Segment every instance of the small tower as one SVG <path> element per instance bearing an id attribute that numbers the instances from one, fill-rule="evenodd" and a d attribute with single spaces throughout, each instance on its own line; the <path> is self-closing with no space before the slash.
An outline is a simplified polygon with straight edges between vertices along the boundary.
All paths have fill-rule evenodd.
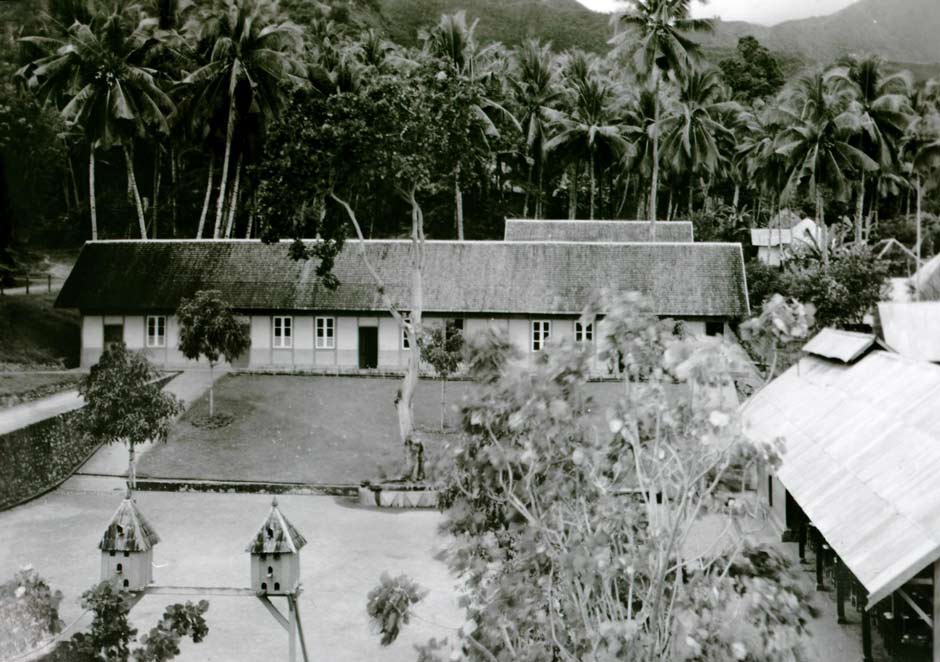
<path id="1" fill-rule="evenodd" d="M 101 552 L 101 581 L 111 581 L 116 589 L 127 591 L 140 591 L 152 582 L 152 548 L 160 539 L 139 511 L 128 488 L 126 495 L 114 515 L 99 544 Z"/>
<path id="2" fill-rule="evenodd" d="M 300 580 L 299 551 L 307 543 L 304 538 L 283 515 L 278 508 L 277 500 L 275 496 L 272 501 L 272 508 L 260 529 L 246 549 L 251 554 L 251 586 L 256 592 L 267 595 L 282 595 L 293 594 L 299 586 Z"/>

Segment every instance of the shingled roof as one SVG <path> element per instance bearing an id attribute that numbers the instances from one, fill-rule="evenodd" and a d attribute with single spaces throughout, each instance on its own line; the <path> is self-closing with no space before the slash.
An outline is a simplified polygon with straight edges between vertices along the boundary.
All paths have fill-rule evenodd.
<path id="1" fill-rule="evenodd" d="M 306 543 L 305 539 L 282 514 L 278 507 L 277 499 L 275 496 L 272 500 L 272 508 L 258 532 L 246 548 L 247 551 L 253 554 L 272 553 L 297 553 Z"/>
<path id="2" fill-rule="evenodd" d="M 102 551 L 129 552 L 145 552 L 159 542 L 159 537 L 137 508 L 129 489 L 126 496 L 122 501 L 111 520 L 100 541 L 99 547 Z"/>
<path id="3" fill-rule="evenodd" d="M 744 317 L 749 313 L 742 252 L 739 244 L 695 243 L 604 243 L 428 241 L 425 248 L 424 309 L 426 313 L 580 315 L 592 292 L 604 288 L 620 291 L 639 291 L 651 297 L 660 316 Z M 382 311 L 386 308 L 352 240 L 336 259 L 333 272 L 341 283 L 335 291 L 324 287 L 315 274 L 316 262 L 291 260 L 288 242 L 265 244 L 255 240 L 212 241 L 208 240 L 152 241 L 107 241 L 86 243 L 55 304 L 80 309 L 84 314 L 168 312 L 175 310 L 181 299 L 204 289 L 218 289 L 237 311 Z M 387 285 L 387 295 L 406 310 L 410 301 L 411 246 L 409 240 L 365 241 L 365 250 Z"/>
<path id="4" fill-rule="evenodd" d="M 649 242 L 654 241 L 650 231 L 650 221 L 594 220 L 546 220 L 506 219 L 504 237 L 506 241 L 552 241 L 581 242 Z M 655 242 L 693 242 L 693 227 L 690 221 L 658 221 L 656 225 Z"/>

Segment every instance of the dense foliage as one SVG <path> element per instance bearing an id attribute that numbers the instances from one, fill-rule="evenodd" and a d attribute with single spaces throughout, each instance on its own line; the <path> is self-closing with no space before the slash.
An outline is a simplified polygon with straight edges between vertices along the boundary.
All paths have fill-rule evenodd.
<path id="1" fill-rule="evenodd" d="M 71 639 L 55 651 L 48 662 L 59 660 L 74 662 L 167 662 L 175 658 L 180 652 L 179 646 L 182 639 L 189 638 L 195 643 L 201 642 L 209 632 L 204 616 L 210 605 L 204 599 L 194 605 L 190 602 L 168 606 L 157 624 L 146 634 L 140 637 L 139 646 L 131 648 L 138 631 L 129 624 L 128 617 L 130 608 L 126 594 L 114 589 L 109 583 L 103 582 L 97 586 L 85 592 L 82 597 L 82 606 L 94 614 L 89 631 L 74 634 Z"/>
<path id="2" fill-rule="evenodd" d="M 60 591 L 52 591 L 48 585 L 31 566 L 27 566 L 18 571 L 13 579 L 0 585 L 0 659 L 10 659 L 29 652 L 60 631 L 64 624 L 59 617 L 58 608 L 63 596 Z"/>
<path id="3" fill-rule="evenodd" d="M 494 333 L 471 342 L 467 362 L 478 386 L 463 408 L 465 434 L 448 450 L 442 498 L 451 566 L 463 582 L 466 617 L 450 657 L 438 641 L 425 648 L 421 660 L 790 660 L 799 655 L 807 619 L 807 588 L 779 552 L 747 545 L 742 527 L 749 503 L 719 486 L 730 466 L 775 464 L 779 449 L 750 442 L 742 433 L 735 400 L 725 397 L 731 371 L 741 359 L 735 349 L 715 340 L 673 336 L 674 326 L 657 321 L 647 300 L 635 294 L 608 297 L 595 312 L 605 315 L 597 328 L 601 351 L 623 357 L 624 395 L 601 419 L 586 392 L 588 352 L 570 342 L 555 346 L 533 366 L 505 356 L 506 341 Z"/>
<path id="4" fill-rule="evenodd" d="M 494 37 L 489 15 L 478 22 L 463 14 L 411 17 L 417 38 L 381 34 L 377 5 L 227 0 L 204 3 L 159 3 L 49 2 L 49 14 L 28 19 L 18 42 L 6 41 L 3 48 L 21 68 L 2 72 L 9 139 L 29 142 L 37 175 L 52 187 L 32 206 L 18 189 L 6 198 L 24 237 L 47 223 L 75 225 L 91 214 L 94 187 L 101 236 L 258 236 L 272 226 L 280 237 L 319 232 L 323 238 L 343 238 L 341 215 L 326 202 L 331 191 L 353 204 L 370 236 L 387 238 L 408 230 L 411 206 L 394 193 L 393 165 L 418 155 L 429 164 L 420 202 L 430 237 L 498 238 L 504 217 L 635 217 L 720 216 L 765 226 L 782 204 L 828 219 L 852 217 L 865 241 L 877 233 L 878 221 L 903 211 L 918 181 L 929 182 L 940 128 L 937 84 L 914 88 L 909 77 L 892 75 L 878 58 L 858 59 L 784 81 L 774 57 L 753 38 L 741 39 L 736 54 L 713 67 L 696 43 L 696 32 L 708 24 L 688 18 L 688 3 L 659 0 L 627 4 L 614 24 L 613 49 L 602 55 L 578 50 L 561 41 L 486 43 Z M 430 153 L 412 128 L 421 120 L 439 138 Z M 377 149 L 368 139 L 395 125 L 401 136 Z M 395 112 L 395 90 L 415 104 L 411 118 Z M 921 198 L 924 211 L 937 211 L 937 193 L 925 185 Z M 95 103 L 104 90 L 125 100 L 109 109 Z M 322 276 L 327 277 L 336 246 L 324 245 Z M 19 147 L 3 159 L 7 171 L 25 151 Z M 46 100 L 43 113 L 33 112 L 39 100 Z M 30 130 L 15 128 L 28 117 Z"/>

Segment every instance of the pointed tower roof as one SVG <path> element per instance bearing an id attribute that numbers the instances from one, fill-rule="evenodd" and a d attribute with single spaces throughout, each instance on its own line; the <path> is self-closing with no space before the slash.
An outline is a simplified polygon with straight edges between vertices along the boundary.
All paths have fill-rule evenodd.
<path id="1" fill-rule="evenodd" d="M 279 510 L 276 497 L 272 501 L 272 507 L 261 528 L 246 548 L 247 551 L 253 554 L 270 553 L 297 553 L 306 543 L 305 539 L 284 516 Z"/>
<path id="2" fill-rule="evenodd" d="M 159 537 L 138 509 L 132 497 L 131 490 L 128 489 L 125 497 L 117 509 L 101 539 L 99 547 L 102 551 L 141 552 L 148 550 L 159 541 Z"/>

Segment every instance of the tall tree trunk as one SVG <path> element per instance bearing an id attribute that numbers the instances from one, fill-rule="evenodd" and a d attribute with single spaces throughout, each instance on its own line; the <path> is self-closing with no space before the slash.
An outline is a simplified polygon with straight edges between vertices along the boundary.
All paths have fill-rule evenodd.
<path id="1" fill-rule="evenodd" d="M 628 174 L 625 178 L 624 191 L 623 196 L 615 214 L 616 218 L 620 218 L 627 200 L 629 192 L 632 176 Z"/>
<path id="2" fill-rule="evenodd" d="M 651 183 L 649 205 L 650 226 L 653 239 L 655 239 L 656 234 L 657 207 L 659 164 L 659 126 L 660 104 L 658 95 L 659 91 L 659 76 L 658 69 L 654 67 L 654 117 L 652 151 L 652 168 Z"/>
<path id="3" fill-rule="evenodd" d="M 128 468 L 128 481 L 129 485 L 132 490 L 136 489 L 136 473 L 135 450 L 135 442 L 132 440 L 128 440 L 129 463 Z"/>
<path id="4" fill-rule="evenodd" d="M 536 218 L 540 219 L 544 217 L 543 202 L 543 188 L 544 184 L 543 177 L 544 164 L 540 158 L 537 179 L 536 204 Z"/>
<path id="5" fill-rule="evenodd" d="M 171 147 L 170 152 L 170 168 L 172 197 L 171 198 L 171 236 L 175 239 L 177 230 L 177 217 L 178 211 L 177 202 L 178 192 L 177 187 L 178 181 L 177 177 L 178 171 L 178 165 L 177 161 L 178 157 L 176 150 Z"/>
<path id="6" fill-rule="evenodd" d="M 122 145 L 125 157 L 129 187 L 131 189 L 138 216 L 141 239 L 147 240 L 147 230 L 144 212 L 134 172 L 133 157 L 127 145 Z"/>
<path id="7" fill-rule="evenodd" d="M 529 163 L 527 178 L 524 200 L 523 218 L 529 218 L 529 203 L 531 191 L 534 165 Z"/>
<path id="8" fill-rule="evenodd" d="M 445 420 L 446 398 L 446 378 L 441 378 L 441 392 L 440 425 L 440 431 L 443 432 L 445 428 Z"/>
<path id="9" fill-rule="evenodd" d="M 207 183 L 205 196 L 196 236 L 197 239 L 201 239 L 203 234 L 205 223 L 207 216 L 212 191 L 215 161 L 214 153 L 210 158 Z"/>
<path id="10" fill-rule="evenodd" d="M 692 177 L 691 172 L 689 177 L 688 196 L 688 210 L 689 220 L 691 220 L 693 216 L 694 192 L 694 180 Z"/>
<path id="11" fill-rule="evenodd" d="M 81 205 L 79 187 L 70 154 L 67 154 L 66 158 L 69 177 L 71 181 L 71 185 L 72 189 L 74 206 L 77 210 Z"/>
<path id="12" fill-rule="evenodd" d="M 420 356 L 418 341 L 421 335 L 423 306 L 423 279 L 424 245 L 423 213 L 412 190 L 410 194 L 410 202 L 412 206 L 412 279 L 411 308 L 409 316 L 409 323 L 405 326 L 410 348 L 407 370 L 401 386 L 401 396 L 397 403 L 401 438 L 404 443 L 412 441 L 414 425 L 413 399 L 419 376 Z"/>
<path id="13" fill-rule="evenodd" d="M 591 151 L 589 161 L 589 170 L 590 192 L 589 217 L 590 220 L 594 220 L 595 209 L 596 189 L 595 158 L 593 151 L 592 153 Z"/>
<path id="14" fill-rule="evenodd" d="M 923 188 L 921 177 L 917 174 L 915 182 L 916 186 L 916 270 L 920 271 L 922 263 L 922 210 Z M 917 300 L 921 300 L 919 291 L 917 294 Z"/>
<path id="15" fill-rule="evenodd" d="M 455 197 L 455 219 L 457 235 L 458 240 L 464 241 L 464 231 L 463 202 L 460 177 L 461 171 L 459 162 L 454 169 Z"/>
<path id="16" fill-rule="evenodd" d="M 255 191 L 252 191 L 251 200 L 251 204 L 249 212 L 248 220 L 245 237 L 246 239 L 250 239 L 252 235 L 253 228 L 256 209 L 256 200 Z"/>
<path id="17" fill-rule="evenodd" d="M 829 264 L 829 246 L 828 233 L 825 221 L 825 217 L 824 202 L 822 194 L 817 187 L 816 194 L 816 208 L 817 222 L 819 227 L 821 240 L 821 247 L 823 262 L 823 268 L 824 272 L 828 272 Z"/>
<path id="18" fill-rule="evenodd" d="M 225 232 L 225 238 L 231 238 L 233 230 L 235 215 L 238 204 L 238 198 L 240 186 L 240 179 L 244 152 L 240 152 L 237 161 L 233 184 L 233 188 L 229 205 L 228 216 Z"/>
<path id="19" fill-rule="evenodd" d="M 210 373 L 209 398 L 208 405 L 209 403 L 209 418 L 211 419 L 214 415 L 214 361 L 209 361 Z"/>
<path id="20" fill-rule="evenodd" d="M 89 159 L 89 201 L 91 224 L 91 234 L 93 242 L 98 239 L 97 212 L 96 205 L 95 182 L 95 148 L 92 143 L 90 146 Z"/>
<path id="21" fill-rule="evenodd" d="M 738 210 L 740 198 L 740 184 L 735 183 L 733 195 L 733 199 L 732 204 L 734 211 L 737 212 Z"/>
<path id="22" fill-rule="evenodd" d="M 673 217 L 673 201 L 674 197 L 673 192 L 673 186 L 670 186 L 669 191 L 667 210 L 667 221 L 671 221 Z"/>
<path id="23" fill-rule="evenodd" d="M 150 236 L 153 238 L 158 238 L 158 203 L 162 177 L 160 149 L 158 145 L 156 149 L 154 159 L 154 178 L 152 196 L 152 215 Z"/>
<path id="24" fill-rule="evenodd" d="M 226 135 L 226 144 L 219 193 L 217 201 L 216 217 L 213 234 L 214 239 L 219 239 L 222 227 L 224 205 L 226 197 L 228 174 L 234 133 L 235 117 L 236 111 L 235 107 L 234 86 L 233 84 L 230 90 L 230 102 L 228 112 L 228 117 Z"/>
<path id="25" fill-rule="evenodd" d="M 576 160 L 569 168 L 569 187 L 568 216 L 569 220 L 575 220 L 577 216 L 577 194 L 578 172 L 579 165 Z"/>
<path id="26" fill-rule="evenodd" d="M 865 186 L 865 176 L 863 172 L 860 180 L 856 206 L 855 233 L 855 243 L 861 243 L 862 239 L 862 229 L 864 208 Z"/>

